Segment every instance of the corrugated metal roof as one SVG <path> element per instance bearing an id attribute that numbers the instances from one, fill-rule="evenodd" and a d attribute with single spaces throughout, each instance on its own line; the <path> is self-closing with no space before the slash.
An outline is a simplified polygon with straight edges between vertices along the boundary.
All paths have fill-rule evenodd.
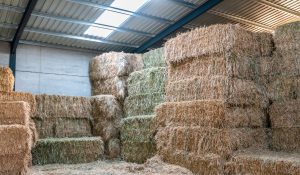
<path id="1" fill-rule="evenodd" d="M 142 7 L 118 28 L 101 24 L 94 24 L 94 21 L 106 10 L 116 11 L 122 13 L 120 9 L 110 8 L 110 4 L 115 0 L 39 0 L 33 12 L 22 36 L 22 42 L 42 44 L 49 44 L 90 50 L 103 51 L 122 51 L 131 52 L 165 29 L 179 20 L 207 1 L 208 0 L 151 0 Z M 177 32 L 182 32 L 188 30 L 185 28 L 192 28 L 198 26 L 205 26 L 220 23 L 238 23 L 243 27 L 248 30 L 259 32 L 271 32 L 276 26 L 293 21 L 300 20 L 300 0 L 225 0 L 207 12 L 191 22 L 183 28 L 177 30 Z M 29 0 L 0 0 L 0 40 L 11 40 L 21 19 L 26 6 Z M 112 29 L 115 31 L 106 38 L 92 37 L 84 34 L 90 25 L 94 25 L 101 28 Z M 165 42 L 162 40 L 152 47 L 157 47 Z M 176 33 L 168 37 L 173 37 Z M 130 13 L 125 11 L 124 13 Z"/>

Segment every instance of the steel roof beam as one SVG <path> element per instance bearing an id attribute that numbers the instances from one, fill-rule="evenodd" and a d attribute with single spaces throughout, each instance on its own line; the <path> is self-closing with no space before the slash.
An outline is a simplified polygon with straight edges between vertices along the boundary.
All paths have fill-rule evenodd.
<path id="1" fill-rule="evenodd" d="M 185 16 L 174 24 L 168 27 L 160 33 L 153 38 L 144 43 L 142 46 L 135 50 L 135 52 L 140 53 L 144 52 L 145 50 L 149 48 L 156 43 L 169 35 L 177 30 L 190 22 L 194 19 L 198 17 L 221 2 L 223 1 L 221 0 L 209 0 L 203 4 L 199 7 L 194 10 Z"/>
<path id="2" fill-rule="evenodd" d="M 215 10 L 209 10 L 208 13 L 218 16 L 234 21 L 248 25 L 255 26 L 253 27 L 258 27 L 267 31 L 272 32 L 273 30 L 273 28 L 264 24 L 259 23 L 252 21 L 239 17 L 229 14 Z"/>
<path id="3" fill-rule="evenodd" d="M 104 10 L 112 11 L 113 12 L 132 16 L 145 18 L 157 21 L 158 22 L 166 24 L 173 24 L 174 22 L 170 20 L 167 19 L 154 16 L 140 13 L 141 12 L 135 12 L 122 9 L 105 5 L 91 2 L 90 1 L 82 0 L 65 0 L 67 1 L 80 4 L 97 8 Z"/>
<path id="4" fill-rule="evenodd" d="M 34 28 L 25 28 L 25 30 L 23 31 L 37 33 L 47 35 L 62 37 L 67 38 L 73 39 L 86 41 L 100 43 L 115 45 L 119 46 L 135 48 L 138 48 L 139 46 L 126 43 L 111 41 L 103 39 L 101 39 L 86 37 L 82 36 L 74 35 L 63 33 L 56 32 L 43 30 Z"/>
<path id="5" fill-rule="evenodd" d="M 194 4 L 183 0 L 166 0 L 171 2 L 179 5 L 185 7 L 192 9 L 196 9 L 197 7 L 198 6 Z"/>
<path id="6" fill-rule="evenodd" d="M 20 13 L 22 13 L 26 10 L 24 8 L 16 6 L 12 6 L 4 4 L 0 4 L 0 10 L 12 11 Z"/>

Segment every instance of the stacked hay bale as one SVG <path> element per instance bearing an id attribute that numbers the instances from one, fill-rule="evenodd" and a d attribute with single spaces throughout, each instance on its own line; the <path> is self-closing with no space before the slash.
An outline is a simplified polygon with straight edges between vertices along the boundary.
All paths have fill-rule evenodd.
<path id="1" fill-rule="evenodd" d="M 166 98 L 167 102 L 156 107 L 156 116 L 155 120 L 158 130 L 156 136 L 158 153 L 165 161 L 188 168 L 197 174 L 223 174 L 224 164 L 232 155 L 235 151 L 253 148 L 258 149 L 263 149 L 268 147 L 268 137 L 266 128 L 266 120 L 265 109 L 268 103 L 266 97 L 256 82 L 256 79 L 259 74 L 257 60 L 263 56 L 268 56 L 271 52 L 271 43 L 267 44 L 262 44 L 261 40 L 271 41 L 268 35 L 255 34 L 244 30 L 237 25 L 227 25 L 216 25 L 205 28 L 199 28 L 187 33 L 182 34 L 168 41 L 165 45 L 165 49 L 166 59 L 168 63 L 168 82 L 166 88 Z"/>
<path id="2" fill-rule="evenodd" d="M 10 92 L 13 91 L 14 83 L 14 77 L 10 68 L 6 67 L 2 67 L 0 64 L 0 92 L 2 91 L 6 92 Z"/>
<path id="3" fill-rule="evenodd" d="M 32 135 L 30 131 L 30 109 L 28 104 L 24 102 L 0 102 L 0 174 L 28 174 L 28 168 L 31 164 L 31 148 L 34 143 L 32 141 Z"/>
<path id="4" fill-rule="evenodd" d="M 116 96 L 118 100 L 122 102 L 125 98 L 127 94 L 126 81 L 129 74 L 134 71 L 141 69 L 142 65 L 141 60 L 139 56 L 134 54 L 128 54 L 121 52 L 112 52 L 108 53 L 105 53 L 92 59 L 90 63 L 89 74 L 92 87 L 92 95 L 112 95 Z"/>
<path id="5" fill-rule="evenodd" d="M 128 84 L 128 96 L 125 100 L 124 106 L 124 110 L 126 117 L 122 122 L 121 134 L 122 148 L 122 158 L 127 161 L 139 163 L 144 163 L 149 158 L 153 156 L 156 152 L 156 145 L 154 139 L 154 132 L 155 132 L 153 123 L 154 115 L 154 107 L 160 103 L 164 102 L 165 94 L 166 68 L 160 66 L 164 66 L 166 65 L 162 47 L 144 54 L 143 57 L 144 69 L 130 74 L 127 82 Z"/>
<path id="6" fill-rule="evenodd" d="M 300 109 L 299 111 L 300 97 L 300 22 L 295 22 L 281 26 L 280 26 L 275 30 L 274 41 L 275 41 L 276 51 L 273 60 L 274 64 L 273 67 L 277 70 L 269 76 L 268 92 L 272 103 L 270 109 L 270 115 L 272 130 L 272 141 L 274 150 L 300 153 Z"/>

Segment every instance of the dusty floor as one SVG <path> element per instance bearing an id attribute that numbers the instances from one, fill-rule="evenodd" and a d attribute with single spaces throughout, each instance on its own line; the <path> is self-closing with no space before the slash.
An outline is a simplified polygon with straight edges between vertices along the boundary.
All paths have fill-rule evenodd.
<path id="1" fill-rule="evenodd" d="M 144 164 L 142 165 L 120 161 L 101 161 L 90 163 L 85 164 L 65 165 L 61 165 L 57 164 L 53 165 L 37 166 L 32 167 L 31 170 L 32 175 L 192 175 L 192 173 L 188 170 L 178 166 L 167 164 L 163 162 L 158 157 L 154 157 L 150 159 Z"/>

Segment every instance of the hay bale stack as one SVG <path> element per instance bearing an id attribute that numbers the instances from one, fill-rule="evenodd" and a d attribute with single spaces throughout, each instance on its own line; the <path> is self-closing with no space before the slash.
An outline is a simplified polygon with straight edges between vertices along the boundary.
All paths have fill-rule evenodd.
<path id="1" fill-rule="evenodd" d="M 146 116 L 142 116 L 128 117 L 122 120 L 121 136 L 122 148 L 121 154 L 123 159 L 130 162 L 140 163 L 144 163 L 148 158 L 150 158 L 155 155 L 156 151 L 156 145 L 153 137 L 155 132 L 154 125 L 154 116 L 152 115 L 144 115 Z"/>
<path id="2" fill-rule="evenodd" d="M 158 153 L 164 160 L 190 169 L 195 174 L 222 174 L 225 163 L 236 151 L 248 149 L 267 149 L 269 144 L 268 136 L 269 130 L 265 128 L 267 124 L 266 108 L 268 103 L 264 89 L 261 85 L 259 76 L 261 75 L 260 61 L 262 57 L 268 57 L 272 55 L 273 45 L 271 35 L 267 34 L 252 33 L 243 29 L 239 25 L 216 25 L 197 29 L 180 35 L 166 42 L 165 47 L 165 53 L 168 64 L 168 82 L 166 88 L 166 102 L 156 107 L 156 115 L 155 124 L 157 128 L 156 138 Z"/>
<path id="3" fill-rule="evenodd" d="M 133 54 L 128 54 L 121 52 L 112 52 L 108 53 L 105 53 L 92 59 L 90 63 L 89 74 L 92 86 L 92 95 L 109 95 L 111 94 L 116 96 L 119 100 L 123 101 L 127 94 L 126 83 L 127 76 L 132 72 L 138 70 L 142 68 L 142 60 L 140 56 Z"/>
<path id="4" fill-rule="evenodd" d="M 230 161 L 231 162 L 226 163 L 225 170 L 224 174 L 229 175 L 247 174 L 266 175 L 282 175 L 287 174 L 292 175 L 296 175 L 300 174 L 300 158 L 299 154 L 292 154 L 280 152 L 260 151 L 246 151 L 248 152 L 236 154 Z"/>
<path id="5" fill-rule="evenodd" d="M 10 68 L 6 67 L 2 67 L 0 64 L 0 93 L 1 91 L 5 92 L 9 92 L 13 91 L 14 83 L 14 77 L 12 72 Z"/>
<path id="6" fill-rule="evenodd" d="M 107 154 L 109 158 L 118 158 L 120 155 L 120 140 L 118 139 L 120 134 L 121 120 L 123 117 L 123 113 L 121 105 L 113 95 L 101 95 L 97 96 L 93 96 L 91 100 L 92 101 L 92 105 L 93 111 L 92 110 L 93 120 L 93 128 L 92 132 L 94 136 L 101 136 L 104 142 L 105 146 L 105 150 L 106 156 Z"/>
<path id="7" fill-rule="evenodd" d="M 164 55 L 164 48 L 157 48 L 159 49 L 155 49 L 143 54 L 142 57 L 143 62 L 144 66 L 144 69 L 155 67 L 166 67 L 166 63 Z"/>
<path id="8" fill-rule="evenodd" d="M 36 124 L 37 130 L 39 134 L 40 138 L 57 137 L 73 137 L 90 136 L 92 135 L 91 130 L 92 111 L 92 107 L 90 98 L 82 97 L 61 96 L 53 95 L 46 95 L 36 95 L 37 110 L 33 118 Z"/>
<path id="9" fill-rule="evenodd" d="M 82 137 L 80 138 L 54 138 L 40 139 L 37 143 L 36 147 L 32 150 L 33 162 L 34 165 L 38 165 L 58 163 L 70 164 L 81 163 L 85 163 L 94 161 L 98 160 L 103 157 L 104 153 L 104 144 L 101 137 Z"/>
<path id="10" fill-rule="evenodd" d="M 0 102 L 0 174 L 28 174 L 28 167 L 32 164 L 30 163 L 31 153 L 30 155 L 31 148 L 34 144 L 33 134 L 30 129 L 30 109 L 28 104 L 24 102 Z"/>

